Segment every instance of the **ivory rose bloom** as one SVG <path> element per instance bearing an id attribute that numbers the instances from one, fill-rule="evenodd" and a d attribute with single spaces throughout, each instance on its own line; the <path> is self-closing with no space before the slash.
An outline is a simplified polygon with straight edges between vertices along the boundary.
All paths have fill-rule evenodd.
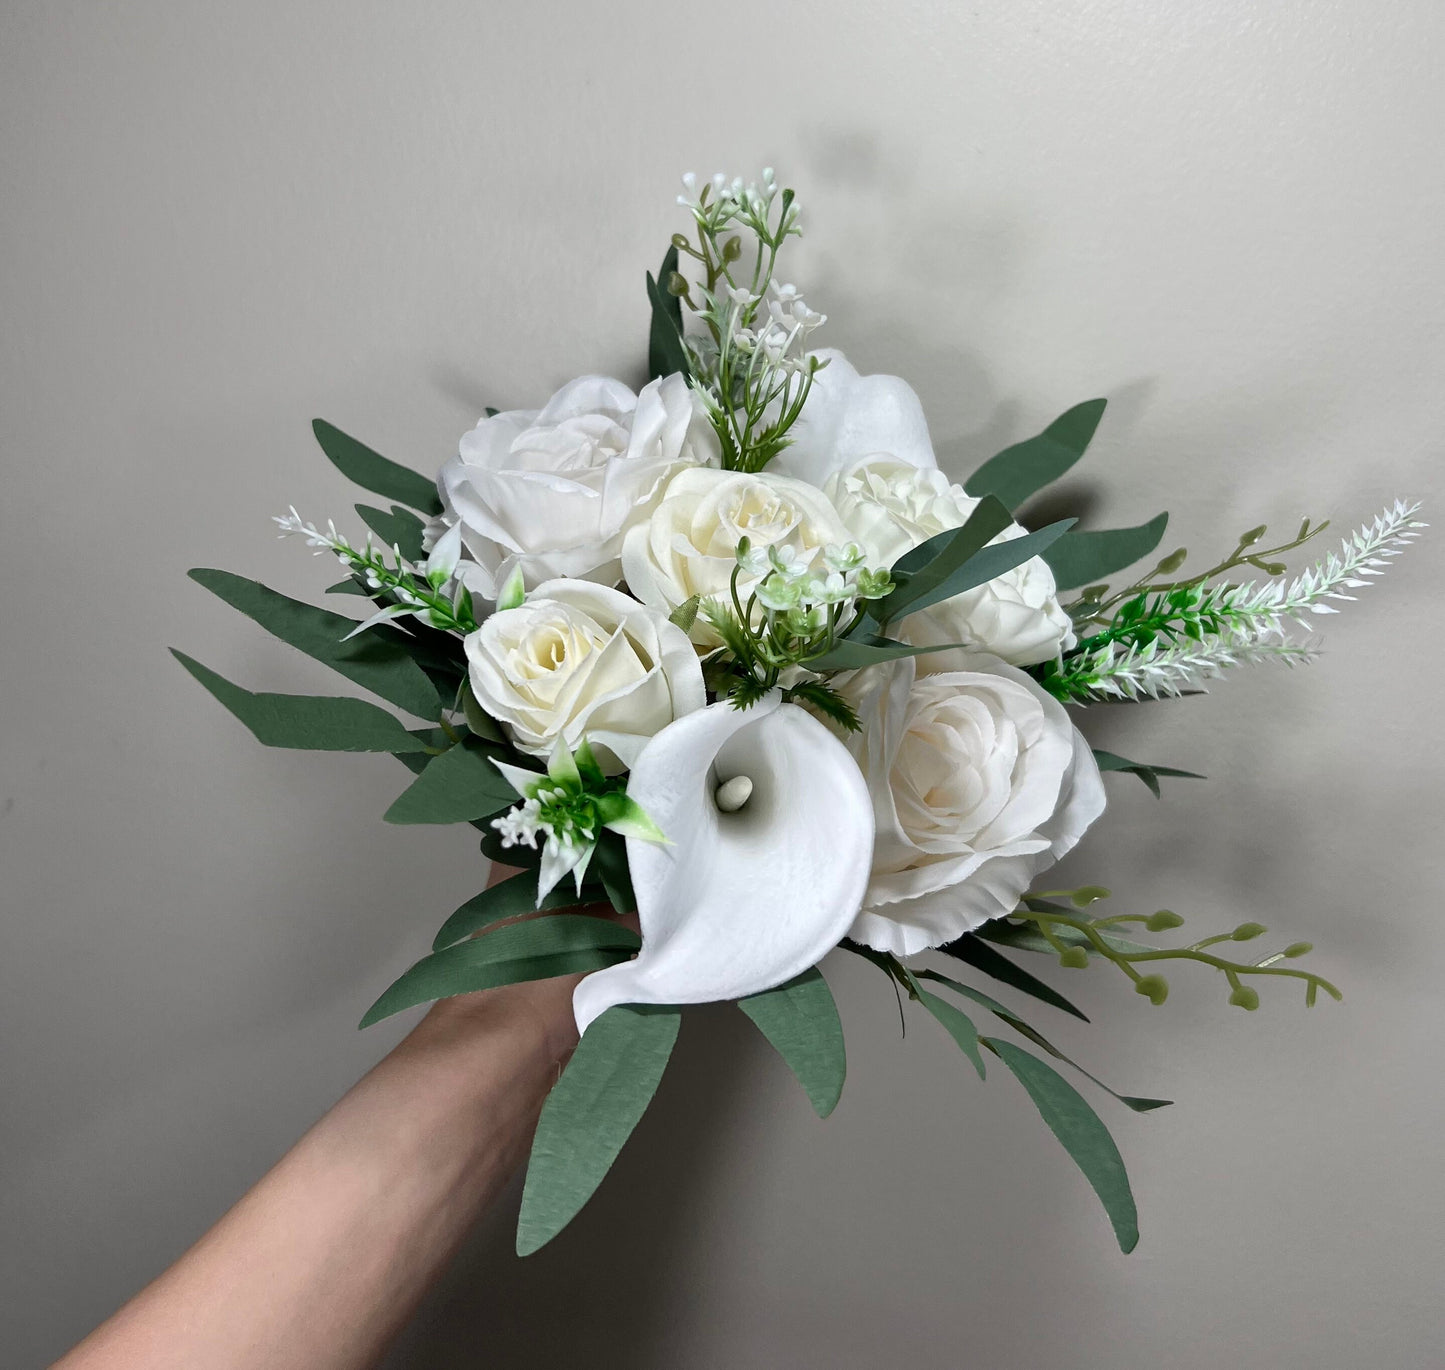
<path id="1" fill-rule="evenodd" d="M 1014 908 L 1035 877 L 1070 850 L 1105 807 L 1104 787 L 1092 753 L 1061 705 L 1023 673 L 996 659 L 976 656 L 967 670 L 918 675 L 912 658 L 861 671 L 844 688 L 863 722 L 863 730 L 844 739 L 869 783 L 876 827 L 873 868 L 862 910 L 848 935 L 874 948 L 905 955 L 945 943 Z"/>
<path id="2" fill-rule="evenodd" d="M 536 756 L 548 755 L 559 738 L 573 751 L 586 735 L 603 769 L 614 774 L 633 764 L 650 738 L 675 719 L 704 706 L 705 692 L 697 655 L 682 630 L 618 590 L 584 581 L 562 579 L 543 583 L 519 607 L 493 613 L 465 641 L 471 687 L 482 709 L 503 724 L 520 750 Z"/>
<path id="3" fill-rule="evenodd" d="M 900 639 L 915 645 L 960 643 L 1022 667 L 1043 662 L 1076 645 L 1071 621 L 1059 604 L 1053 573 L 1041 557 L 1034 557 L 993 580 L 902 619 L 892 630 Z M 857 462 L 832 476 L 824 488 L 853 537 L 866 548 L 876 563 L 891 566 L 906 552 L 939 533 L 962 526 L 979 502 L 936 470 L 922 470 L 893 458 L 877 457 Z M 963 653 L 942 653 L 924 658 L 924 669 L 952 669 L 964 665 Z M 992 541 L 999 542 L 1024 536 L 1026 530 L 1014 522 Z"/>
<path id="4" fill-rule="evenodd" d="M 802 413 L 788 434 L 793 441 L 771 461 L 769 468 L 822 487 L 832 473 L 864 457 L 885 454 L 916 469 L 937 468 L 926 421 L 918 396 L 905 381 L 893 375 L 860 375 L 839 350 L 823 349 L 811 354 L 826 364 L 816 374 Z"/>
<path id="5" fill-rule="evenodd" d="M 514 568 L 520 566 L 528 588 L 557 577 L 583 577 L 612 585 L 620 577 L 619 553 L 624 532 L 649 511 L 666 479 L 685 464 L 718 461 L 717 439 L 685 377 L 675 373 L 652 382 L 638 394 L 614 379 L 586 376 L 562 386 L 541 411 L 514 410 L 487 417 L 461 439 L 459 453 L 444 464 L 438 479 L 446 526 L 459 522 L 466 553 L 457 573 L 474 593 L 494 601 Z"/>
<path id="6" fill-rule="evenodd" d="M 727 598 L 739 539 L 747 535 L 755 548 L 790 545 L 800 563 L 814 563 L 825 545 L 845 543 L 849 537 L 830 501 L 817 488 L 802 481 L 766 472 L 753 474 L 698 467 L 684 469 L 671 479 L 650 519 L 629 531 L 622 548 L 622 566 L 629 589 L 638 599 L 666 615 L 694 596 Z M 694 641 L 709 648 L 720 644 L 714 630 L 699 616 L 691 633 Z M 744 576 L 738 582 L 744 600 L 757 581 Z"/>

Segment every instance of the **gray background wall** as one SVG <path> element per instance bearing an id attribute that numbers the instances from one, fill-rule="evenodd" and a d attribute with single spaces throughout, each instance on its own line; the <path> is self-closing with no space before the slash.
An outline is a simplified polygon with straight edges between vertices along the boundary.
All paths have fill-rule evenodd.
<path id="1" fill-rule="evenodd" d="M 1429 0 L 807 3 L 688 8 L 658 4 L 10 3 L 0 12 L 0 391 L 4 428 L 0 1040 L 3 1045 L 3 1360 L 43 1364 L 183 1250 L 398 1035 L 400 1025 L 356 1034 L 359 1012 L 484 877 L 467 832 L 390 829 L 379 816 L 404 777 L 388 760 L 275 753 L 258 748 L 164 653 L 174 643 L 257 689 L 336 684 L 183 579 L 192 564 L 224 565 L 309 596 L 331 573 L 268 530 L 273 511 L 347 515 L 353 494 L 312 449 L 307 420 L 320 413 L 413 465 L 435 467 L 485 405 L 528 405 L 587 369 L 635 376 L 646 320 L 641 280 L 677 227 L 676 174 L 774 165 L 803 195 L 810 233 L 791 270 L 830 315 L 825 341 L 913 381 L 958 471 L 1096 392 L 1113 403 L 1075 492 L 1113 523 L 1172 508 L 1174 537 L 1205 555 L 1262 519 L 1286 529 L 1304 513 L 1358 521 L 1399 491 L 1441 500 L 1443 11 Z M 1091 1195 L 1009 1079 L 980 1082 L 926 1020 L 899 1042 L 892 994 L 865 966 L 829 964 L 850 1035 L 850 1087 L 826 1126 L 736 1013 L 696 1013 L 657 1103 L 598 1200 L 551 1250 L 523 1264 L 511 1257 L 511 1206 L 484 1227 L 395 1354 L 393 1365 L 1168 1367 L 1415 1367 L 1438 1363 L 1442 1130 L 1440 613 L 1440 531 L 1329 627 L 1329 655 L 1316 669 L 1244 673 L 1194 703 L 1115 711 L 1090 721 L 1096 742 L 1210 774 L 1155 801 L 1128 778 L 1068 876 L 1218 927 L 1256 916 L 1286 941 L 1308 937 L 1349 996 L 1310 1012 L 1282 988 L 1252 1017 L 1226 1007 L 1222 985 L 1183 973 L 1157 1011 L 1100 968 L 1067 980 L 1096 1022 L 1049 1024 L 1117 1087 L 1180 1100 L 1152 1118 L 1108 1113 L 1132 1170 L 1145 1232 L 1136 1256 L 1120 1257 Z"/>

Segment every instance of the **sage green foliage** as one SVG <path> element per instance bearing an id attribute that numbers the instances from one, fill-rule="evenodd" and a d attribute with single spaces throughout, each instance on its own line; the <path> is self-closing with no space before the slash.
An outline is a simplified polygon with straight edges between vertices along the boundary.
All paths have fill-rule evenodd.
<path id="1" fill-rule="evenodd" d="M 649 379 L 653 380 L 677 372 L 689 374 L 688 356 L 682 339 L 683 325 L 680 298 L 666 289 L 667 284 L 678 268 L 678 248 L 674 244 L 666 251 L 657 280 L 649 273 L 646 278 L 647 292 L 651 307 L 648 354 Z"/>
<path id="2" fill-rule="evenodd" d="M 964 485 L 967 494 L 976 497 L 994 495 L 1012 512 L 1033 494 L 1064 474 L 1082 457 L 1094 435 L 1108 403 L 1103 398 L 1086 401 L 1069 409 L 1038 435 L 1005 449 L 978 468 Z"/>
<path id="3" fill-rule="evenodd" d="M 599 900 L 598 894 L 578 896 L 570 884 L 559 885 L 538 904 L 536 899 L 537 879 L 532 871 L 523 871 L 504 880 L 466 901 L 448 918 L 433 940 L 433 952 L 453 945 L 494 924 L 541 909 L 546 910 L 576 907 Z"/>
<path id="4" fill-rule="evenodd" d="M 1066 590 L 1096 582 L 1132 565 L 1153 552 L 1161 540 L 1168 524 L 1169 515 L 1164 511 L 1144 524 L 1118 529 L 1089 531 L 1076 529 L 1067 533 L 1042 554 L 1053 573 L 1057 589 Z"/>
<path id="5" fill-rule="evenodd" d="M 354 506 L 357 513 L 376 536 L 387 546 L 395 547 L 406 560 L 416 563 L 422 561 L 426 555 L 423 543 L 424 522 L 409 510 L 394 504 L 389 512 L 359 503 Z"/>
<path id="6" fill-rule="evenodd" d="M 1053 988 L 1007 958 L 974 933 L 966 933 L 961 937 L 936 949 L 940 952 L 960 960 L 996 980 L 1076 1017 L 1083 1021 L 1089 1021 L 1086 1015 L 1071 1002 Z"/>
<path id="7" fill-rule="evenodd" d="M 896 588 L 877 608 L 884 619 L 899 616 L 911 607 L 924 607 L 913 602 L 940 585 L 1011 524 L 1012 520 L 1007 508 L 993 495 L 984 496 L 961 527 L 947 530 L 928 539 L 899 558 L 891 569 Z"/>
<path id="8" fill-rule="evenodd" d="M 1061 1061 L 1068 1059 L 1002 1004 L 945 976 L 926 970 L 916 973 L 895 956 L 846 940 L 841 946 L 873 962 L 939 1021 L 973 1062 L 981 1078 L 986 1074 L 978 1048 L 986 1048 L 999 1057 L 1025 1086 L 1041 1113 L 1099 1194 L 1123 1251 L 1131 1251 L 1138 1240 L 1137 1215 L 1122 1160 L 1105 1126 L 1078 1092 L 1051 1067 L 1010 1042 L 978 1035 L 970 1017 L 922 986 L 921 979 L 928 978 L 978 1002 Z M 1165 1105 L 1167 1101 L 1114 1096 L 1140 1113 Z"/>
<path id="9" fill-rule="evenodd" d="M 980 1038 L 975 1026 L 970 1018 L 960 1010 L 931 992 L 919 987 L 916 992 L 917 998 L 937 1021 L 941 1024 L 974 1065 L 980 1079 L 986 1078 L 986 1072 L 979 1046 Z"/>
<path id="10" fill-rule="evenodd" d="M 749 1017 L 772 1044 L 801 1083 L 817 1115 L 824 1118 L 830 1115 L 840 1098 L 846 1075 L 846 1055 L 842 1027 L 832 993 L 821 973 L 815 966 L 784 985 L 738 1000 L 738 1007 Z"/>
<path id="11" fill-rule="evenodd" d="M 1090 1081 L 1135 1112 L 1143 1113 L 1171 1105 L 1173 1101 L 1122 1095 L 1113 1089 L 1060 1050 L 1034 1028 L 1025 1022 L 1003 1004 L 983 992 L 954 980 L 929 968 L 917 972 L 920 979 L 928 979 L 946 986 L 954 992 L 984 1007 L 1016 1031 L 1055 1058 L 1069 1065 Z"/>
<path id="12" fill-rule="evenodd" d="M 522 1257 L 537 1251 L 561 1231 L 592 1196 L 650 1103 L 670 1057 L 680 1025 L 680 1012 L 674 1008 L 619 1004 L 607 1010 L 588 1027 L 562 1075 L 545 1102 L 534 1137 L 519 1216 L 516 1250 Z"/>
<path id="13" fill-rule="evenodd" d="M 183 653 L 172 649 L 172 655 L 265 745 L 293 749 L 360 752 L 421 752 L 426 745 L 411 734 L 393 714 L 364 701 L 345 697 L 323 697 L 251 692 L 230 682 Z"/>
<path id="14" fill-rule="evenodd" d="M 291 598 L 249 579 L 219 569 L 197 568 L 188 572 L 190 578 L 285 642 L 379 696 L 421 718 L 436 720 L 442 707 L 436 687 L 411 656 L 399 634 L 372 629 L 348 639 L 356 624 L 354 620 Z"/>
<path id="15" fill-rule="evenodd" d="M 431 954 L 412 966 L 379 997 L 360 1022 L 362 1029 L 404 1009 L 433 1000 L 501 985 L 594 970 L 626 960 L 640 947 L 640 939 L 631 930 L 610 920 L 571 914 L 551 914 L 544 917 L 506 925 Z"/>
<path id="16" fill-rule="evenodd" d="M 1136 775 L 1157 798 L 1161 798 L 1161 790 L 1158 781 L 1159 776 L 1206 779 L 1201 774 L 1175 768 L 1134 762 L 1108 751 L 1093 748 L 1093 756 L 1101 772 L 1122 772 Z"/>
<path id="17" fill-rule="evenodd" d="M 356 484 L 369 491 L 429 515 L 441 514 L 442 506 L 434 481 L 383 456 L 324 420 L 315 418 L 312 425 L 314 434 L 324 453 L 340 471 Z"/>
<path id="18" fill-rule="evenodd" d="M 906 554 L 891 568 L 895 588 L 870 610 L 870 615 L 885 623 L 923 609 L 983 584 L 1047 550 L 1073 526 L 1074 519 L 1062 520 L 1030 534 L 996 543 L 991 540 L 1012 522 L 1007 509 L 991 495 L 984 498 L 962 527 L 937 534 Z"/>
<path id="19" fill-rule="evenodd" d="M 516 793 L 490 762 L 497 749 L 469 736 L 433 759 L 384 814 L 385 821 L 398 824 L 448 824 L 486 818 L 516 803 Z"/>
<path id="20" fill-rule="evenodd" d="M 983 1037 L 980 1041 L 998 1056 L 1025 1088 L 1044 1119 L 1098 1194 L 1112 1225 L 1121 1250 L 1126 1253 L 1133 1251 L 1139 1239 L 1137 1210 L 1123 1160 L 1109 1132 L 1087 1101 L 1057 1071 L 1012 1043 L 1001 1039 Z"/>

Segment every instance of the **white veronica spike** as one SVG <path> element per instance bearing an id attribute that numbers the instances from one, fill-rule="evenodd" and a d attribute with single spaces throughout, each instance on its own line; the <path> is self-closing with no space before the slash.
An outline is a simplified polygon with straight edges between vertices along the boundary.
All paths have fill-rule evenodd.
<path id="1" fill-rule="evenodd" d="M 628 856 L 643 946 L 637 959 L 590 974 L 574 992 L 574 1009 L 579 1031 L 617 1003 L 686 1004 L 737 999 L 782 984 L 817 963 L 845 935 L 861 904 L 872 864 L 873 816 L 866 782 L 846 748 L 816 719 L 775 692 L 744 712 L 722 702 L 679 718 L 652 737 L 630 772 L 627 794 L 646 811 L 668 839 L 666 845 L 628 839 Z M 721 812 L 717 792 L 742 775 L 753 783 L 746 799 L 736 811 Z M 729 801 L 745 787 L 733 785 Z"/>

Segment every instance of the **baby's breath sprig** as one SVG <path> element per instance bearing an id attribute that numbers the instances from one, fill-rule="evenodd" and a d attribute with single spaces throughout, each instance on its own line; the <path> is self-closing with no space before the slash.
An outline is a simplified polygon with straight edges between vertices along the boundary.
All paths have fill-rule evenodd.
<path id="1" fill-rule="evenodd" d="M 493 763 L 523 801 L 490 824 L 499 834 L 504 848 L 523 845 L 535 848 L 542 838 L 537 907 L 567 874 L 572 874 L 580 897 L 584 879 L 603 828 L 641 841 L 667 842 L 664 834 L 640 806 L 626 794 L 626 777 L 605 775 L 585 736 L 573 753 L 561 739 L 556 742 L 545 773 L 537 773 L 493 758 Z"/>
<path id="2" fill-rule="evenodd" d="M 712 598 L 701 602 L 700 611 L 721 637 L 729 658 L 720 664 L 718 686 L 740 710 L 751 706 L 780 684 L 785 673 L 798 674 L 835 647 L 840 633 L 853 621 L 859 603 L 883 598 L 893 589 L 889 571 L 864 566 L 865 551 L 858 543 L 825 546 L 821 551 L 822 571 L 790 545 L 754 548 L 746 536 L 738 543 L 729 588 L 729 603 Z M 806 700 L 849 731 L 857 730 L 859 722 L 846 702 L 820 679 L 803 679 L 790 683 L 784 694 Z M 744 603 L 740 587 L 740 578 L 745 575 L 755 584 Z"/>
<path id="3" fill-rule="evenodd" d="M 1180 928 L 1186 920 L 1171 910 L 1163 909 L 1150 914 L 1119 914 L 1102 917 L 1086 917 L 1080 910 L 1109 897 L 1109 891 L 1093 885 L 1072 890 L 1044 891 L 1026 896 L 1004 925 L 1019 932 L 1012 944 L 1053 952 L 1065 968 L 1084 968 L 1096 957 L 1112 962 L 1132 980 L 1136 991 L 1158 1006 L 1168 997 L 1168 983 L 1162 974 L 1138 968 L 1162 961 L 1192 961 L 1222 972 L 1230 988 L 1229 1004 L 1251 1011 L 1260 1005 L 1258 990 L 1244 982 L 1247 977 L 1282 976 L 1304 981 L 1306 1006 L 1314 1006 L 1320 988 L 1337 1001 L 1343 997 L 1340 990 L 1322 977 L 1280 962 L 1300 958 L 1313 949 L 1309 942 L 1297 942 L 1255 962 L 1234 961 L 1209 950 L 1224 943 L 1246 943 L 1266 934 L 1267 928 L 1254 921 L 1244 922 L 1228 932 L 1208 936 L 1182 948 L 1159 948 L 1118 937 L 1116 930 L 1133 923 L 1152 933 Z"/>
<path id="4" fill-rule="evenodd" d="M 460 552 L 460 524 L 453 527 L 438 542 L 424 566 L 416 566 L 406 560 L 397 546 L 379 550 L 369 533 L 364 547 L 354 547 L 329 519 L 325 531 L 302 520 L 293 506 L 287 516 L 273 517 L 283 536 L 300 535 L 320 554 L 329 550 L 375 599 L 390 602 L 370 618 L 361 622 L 349 637 L 387 620 L 410 615 L 437 629 L 467 635 L 479 627 L 470 593 L 461 583 L 452 581 Z M 394 563 L 387 564 L 386 550 L 390 551 Z"/>
<path id="5" fill-rule="evenodd" d="M 796 287 L 773 279 L 777 255 L 786 238 L 800 234 L 794 192 L 777 186 L 771 168 L 765 168 L 760 183 L 747 185 L 718 174 L 699 189 L 695 175 L 684 176 L 685 193 L 678 200 L 692 215 L 698 233 L 696 246 L 684 233 L 674 234 L 673 247 L 700 265 L 703 279 L 695 284 L 676 271 L 663 284 L 698 316 L 706 332 L 687 339 L 693 376 L 721 444 L 723 468 L 756 472 L 789 443 L 788 431 L 801 413 L 820 363 L 807 353 L 807 339 L 826 319 L 807 305 Z M 743 264 L 745 235 L 751 238 L 753 262 L 750 273 Z"/>

